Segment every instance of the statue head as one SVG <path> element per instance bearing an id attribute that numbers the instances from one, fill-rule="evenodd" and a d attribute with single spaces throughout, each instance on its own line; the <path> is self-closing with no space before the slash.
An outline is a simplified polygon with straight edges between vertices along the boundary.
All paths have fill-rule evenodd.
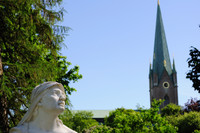
<path id="1" fill-rule="evenodd" d="M 45 82 L 35 87 L 32 92 L 31 97 L 31 102 L 30 106 L 28 110 L 22 119 L 19 123 L 18 126 L 23 124 L 23 123 L 32 121 L 34 118 L 35 117 L 37 116 L 38 110 L 42 110 L 48 112 L 48 111 L 52 111 L 58 114 L 59 114 L 64 111 L 65 107 L 65 101 L 66 97 L 63 85 L 57 82 L 49 81 L 51 82 Z"/>

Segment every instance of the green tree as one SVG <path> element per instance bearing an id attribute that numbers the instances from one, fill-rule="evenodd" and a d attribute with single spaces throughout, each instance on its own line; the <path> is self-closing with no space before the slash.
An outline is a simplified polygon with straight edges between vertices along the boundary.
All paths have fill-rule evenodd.
<path id="1" fill-rule="evenodd" d="M 197 130 L 200 130 L 200 113 L 198 112 L 191 111 L 188 113 L 186 113 L 177 115 L 177 113 L 174 114 L 170 113 L 170 115 L 166 114 L 165 115 L 167 121 L 174 126 L 178 128 L 178 133 L 185 133 L 200 132 Z"/>
<path id="2" fill-rule="evenodd" d="M 200 125 L 200 114 L 196 109 L 198 105 L 197 104 L 197 100 L 192 98 L 193 99 L 188 100 L 187 104 L 186 102 L 186 107 L 187 107 L 184 111 L 184 113 L 181 109 L 180 106 L 178 106 L 174 104 L 169 104 L 162 109 L 162 113 L 161 113 L 164 118 L 172 125 L 178 128 L 178 132 L 181 133 L 186 133 L 199 132 L 200 128 L 199 123 Z M 190 113 L 187 113 L 188 112 Z"/>
<path id="3" fill-rule="evenodd" d="M 140 132 L 147 133 L 145 132 L 156 133 L 173 133 L 177 131 L 177 128 L 174 126 L 168 123 L 168 121 L 159 114 L 159 108 L 161 104 L 164 101 L 159 100 L 159 101 L 154 100 L 150 109 L 144 109 L 140 108 L 139 111 L 140 112 L 133 111 L 135 110 L 121 108 L 117 109 L 113 112 L 111 112 L 109 116 L 105 119 L 105 125 L 110 127 L 113 128 L 112 132 L 117 133 L 131 133 Z"/>
<path id="4" fill-rule="evenodd" d="M 81 111 L 74 113 L 73 113 L 69 110 L 65 110 L 63 114 L 59 116 L 60 118 L 63 122 L 63 124 L 64 124 L 70 128 L 78 132 L 78 133 L 82 133 L 88 131 L 86 130 L 92 128 L 90 127 L 95 127 L 99 125 L 99 124 L 96 120 L 92 119 L 93 114 L 92 113 L 92 112 Z"/>
<path id="5" fill-rule="evenodd" d="M 161 116 L 177 116 L 181 114 L 182 113 L 181 108 L 181 107 L 175 104 L 171 103 L 169 104 L 163 108 L 161 110 Z"/>
<path id="6" fill-rule="evenodd" d="M 181 133 L 191 133 L 195 131 L 196 130 L 200 130 L 200 113 L 198 112 L 192 112 L 192 111 L 188 113 L 183 114 L 185 115 L 180 115 L 177 119 L 176 125 L 178 128 L 178 132 Z"/>
<path id="7" fill-rule="evenodd" d="M 177 126 L 178 120 L 177 122 L 178 117 L 182 115 L 183 113 L 183 111 L 182 111 L 180 106 L 179 106 L 175 104 L 171 103 L 169 104 L 163 108 L 162 108 L 161 112 L 161 116 L 165 118 L 170 124 L 176 127 L 177 127 Z"/>
<path id="8" fill-rule="evenodd" d="M 163 117 L 161 117 L 160 113 L 159 115 L 160 110 L 160 106 L 163 101 L 164 100 L 156 100 L 154 99 L 151 105 L 151 108 L 147 110 L 142 109 L 141 112 L 142 118 L 144 122 L 144 126 L 145 124 L 143 131 L 144 129 L 144 132 L 166 133 L 175 133 L 177 131 L 177 127 L 176 127 L 172 125 Z"/>
<path id="9" fill-rule="evenodd" d="M 194 132 L 192 133 L 200 133 L 200 130 L 194 130 Z"/>
<path id="10" fill-rule="evenodd" d="M 61 6 L 62 0 L 45 0 L 47 1 L 39 0 L 0 0 L 0 5 L 0 73 L 0 128 L 2 132 L 8 132 L 9 128 L 17 124 L 28 108 L 31 91 L 37 85 L 42 82 L 51 80 L 61 82 L 65 87 L 67 95 L 76 90 L 68 86 L 71 81 L 75 82 L 83 76 L 78 74 L 78 65 L 69 70 L 69 66 L 71 63 L 66 61 L 66 57 L 61 56 L 59 52 L 68 28 L 66 27 L 56 25 L 57 22 L 62 21 L 64 10 Z"/>
<path id="11" fill-rule="evenodd" d="M 113 128 L 113 132 L 119 133 L 123 133 L 132 132 L 141 131 L 141 130 L 143 127 L 143 119 L 141 117 L 140 113 L 135 111 L 131 109 L 118 108 L 118 109 L 114 110 L 116 111 L 110 112 L 109 117 L 105 118 L 105 125 L 110 127 Z"/>
<path id="12" fill-rule="evenodd" d="M 61 114 L 60 113 L 59 117 L 62 121 L 64 125 L 68 126 L 69 128 L 73 128 L 74 124 L 73 120 L 72 122 L 73 116 L 72 112 L 68 109 L 66 110 Z"/>
<path id="13" fill-rule="evenodd" d="M 83 132 L 86 133 L 110 133 L 114 132 L 113 129 L 108 126 L 104 125 L 96 125 L 98 126 L 94 126 L 89 129 L 87 129 Z"/>
<path id="14" fill-rule="evenodd" d="M 191 68 L 187 74 L 186 78 L 190 78 L 188 79 L 192 80 L 194 89 L 198 91 L 200 94 L 200 52 L 197 48 L 193 47 L 192 47 L 189 54 L 191 56 L 188 59 L 188 67 Z"/>

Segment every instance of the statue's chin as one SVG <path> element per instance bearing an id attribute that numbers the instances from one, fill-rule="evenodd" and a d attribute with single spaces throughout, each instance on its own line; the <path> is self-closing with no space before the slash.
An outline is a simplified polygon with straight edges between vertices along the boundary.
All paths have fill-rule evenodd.
<path id="1" fill-rule="evenodd" d="M 61 114 L 65 109 L 65 107 L 60 107 L 60 105 L 57 109 Z"/>
<path id="2" fill-rule="evenodd" d="M 60 109 L 62 110 L 62 112 L 66 109 L 64 108 Z"/>

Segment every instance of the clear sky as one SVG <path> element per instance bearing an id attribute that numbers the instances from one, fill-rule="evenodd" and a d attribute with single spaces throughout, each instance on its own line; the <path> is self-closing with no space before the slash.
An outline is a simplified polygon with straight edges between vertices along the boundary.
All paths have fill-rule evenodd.
<path id="1" fill-rule="evenodd" d="M 70 99 L 73 106 L 72 110 L 101 110 L 114 109 L 122 107 L 130 109 L 136 109 L 137 104 L 146 108 L 150 108 L 149 79 L 149 63 L 152 62 L 154 43 L 157 6 L 157 0 L 64 0 L 63 4 L 68 13 L 65 14 L 63 24 L 72 28 L 65 40 L 67 47 L 62 49 L 62 55 L 67 56 L 68 60 L 74 65 L 80 66 L 80 73 L 84 76 L 78 83 L 70 84 L 78 90 L 71 94 Z M 177 73 L 178 85 L 178 95 L 179 105 L 183 105 L 192 97 L 199 97 L 200 94 L 192 88 L 192 82 L 188 79 L 186 79 L 186 73 L 189 69 L 187 63 L 187 59 L 189 55 L 190 46 L 194 46 L 200 49 L 200 30 L 199 26 L 200 22 L 200 0 L 160 0 L 160 4 L 165 31 L 171 62 L 174 56 Z"/>

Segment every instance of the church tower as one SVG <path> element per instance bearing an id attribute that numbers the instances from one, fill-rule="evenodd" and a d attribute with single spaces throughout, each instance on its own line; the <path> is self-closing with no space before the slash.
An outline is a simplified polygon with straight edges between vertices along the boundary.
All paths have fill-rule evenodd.
<path id="1" fill-rule="evenodd" d="M 150 62 L 150 66 L 149 78 L 150 86 L 150 102 L 154 101 L 152 100 L 154 99 L 158 100 L 159 99 L 163 99 L 165 100 L 163 104 L 162 103 L 161 108 L 165 106 L 170 103 L 178 104 L 177 84 L 177 74 L 176 72 L 174 58 L 173 61 L 173 65 L 171 66 L 167 43 L 165 34 L 164 27 L 162 19 L 160 7 L 159 0 L 158 0 L 157 11 L 156 25 L 155 36 L 154 44 L 153 63 L 153 67 Z"/>

